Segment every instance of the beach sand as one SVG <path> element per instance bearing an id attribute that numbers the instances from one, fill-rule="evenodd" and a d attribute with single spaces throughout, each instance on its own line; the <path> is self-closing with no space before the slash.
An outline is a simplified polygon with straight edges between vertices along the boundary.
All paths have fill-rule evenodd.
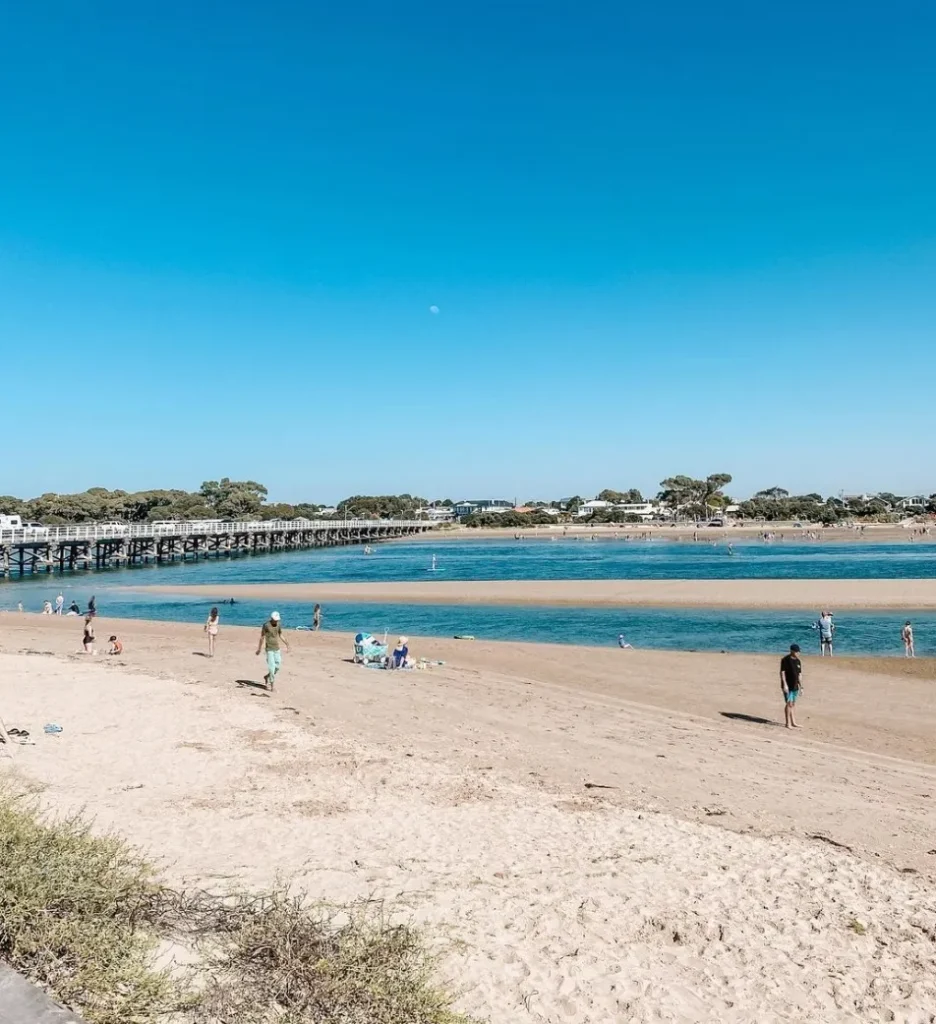
<path id="1" fill-rule="evenodd" d="M 87 810 L 101 829 L 114 828 L 151 852 L 178 883 L 268 885 L 277 873 L 297 878 L 313 895 L 336 901 L 383 897 L 424 929 L 443 956 L 439 976 L 457 987 L 461 1007 L 497 1024 L 517 1022 L 809 1022 L 925 1021 L 936 1005 L 936 693 L 931 662 L 909 668 L 884 659 L 806 660 L 801 732 L 782 730 L 776 658 L 410 639 L 414 654 L 447 662 L 430 670 L 393 674 L 351 666 L 347 636 L 292 632 L 281 679 L 272 697 L 253 686 L 263 673 L 254 630 L 223 626 L 216 659 L 205 659 L 202 626 L 98 620 L 98 636 L 117 631 L 127 646 L 121 659 L 77 655 L 80 623 L 6 614 L 0 619 L 0 717 L 32 733 L 36 746 L 14 746 L 0 767 L 34 783 L 48 807 Z M 50 720 L 64 727 L 57 738 L 41 733 Z"/>
<path id="2" fill-rule="evenodd" d="M 936 609 L 936 579 L 886 580 L 768 580 L 740 579 L 734 580 L 604 580 L 455 581 L 360 583 L 156 585 L 129 589 L 169 594 L 200 594 L 212 599 L 235 597 L 293 601 L 465 605 L 521 605 L 599 607 L 710 607 L 752 609 L 917 609 Z"/>

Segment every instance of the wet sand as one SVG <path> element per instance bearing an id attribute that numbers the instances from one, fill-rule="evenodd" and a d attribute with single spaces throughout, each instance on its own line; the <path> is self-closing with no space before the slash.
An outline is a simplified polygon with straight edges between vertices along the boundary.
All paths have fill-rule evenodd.
<path id="1" fill-rule="evenodd" d="M 524 605 L 593 607 L 670 607 L 758 609 L 904 609 L 936 609 L 936 579 L 888 580 L 742 580 L 645 580 L 451 581 L 372 583 L 232 584 L 161 585 L 126 589 L 168 594 L 199 594 L 218 601 L 229 597 L 297 601 L 461 605 Z"/>

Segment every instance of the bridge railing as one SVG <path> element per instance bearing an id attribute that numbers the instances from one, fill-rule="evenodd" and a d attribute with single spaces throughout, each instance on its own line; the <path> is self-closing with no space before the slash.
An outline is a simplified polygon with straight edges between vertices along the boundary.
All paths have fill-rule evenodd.
<path id="1" fill-rule="evenodd" d="M 158 522 L 125 526 L 115 525 L 84 525 L 49 527 L 34 527 L 0 531 L 0 541 L 13 544 L 47 541 L 51 542 L 104 540 L 109 539 L 233 535 L 244 534 L 314 532 L 328 532 L 379 527 L 384 526 L 410 528 L 428 526 L 425 522 L 417 520 L 344 519 L 340 520 L 316 520 L 216 521 Z"/>

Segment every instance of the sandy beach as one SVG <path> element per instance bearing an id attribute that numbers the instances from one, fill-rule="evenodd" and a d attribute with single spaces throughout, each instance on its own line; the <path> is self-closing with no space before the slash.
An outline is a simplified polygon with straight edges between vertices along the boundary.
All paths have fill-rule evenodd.
<path id="1" fill-rule="evenodd" d="M 255 629 L 222 626 L 217 658 L 205 659 L 202 626 L 98 620 L 98 636 L 118 631 L 127 646 L 122 658 L 79 656 L 75 622 L 12 614 L 0 617 L 0 712 L 7 725 L 30 729 L 36 746 L 13 746 L 0 766 L 32 784 L 48 807 L 87 810 L 101 829 L 114 828 L 152 853 L 175 882 L 268 884 L 277 873 L 296 878 L 314 895 L 337 901 L 380 897 L 424 928 L 441 955 L 440 974 L 458 989 L 460 1007 L 494 1023 L 571 1022 L 923 1021 L 936 1005 L 936 811 L 936 666 L 931 662 L 806 660 L 801 732 L 783 730 L 775 658 L 567 648 L 410 638 L 412 652 L 446 665 L 394 674 L 352 666 L 347 636 L 294 632 L 275 695 L 260 691 Z M 62 725 L 59 737 L 42 734 L 46 721 Z"/>
<path id="2" fill-rule="evenodd" d="M 620 607 L 705 607 L 749 609 L 918 609 L 936 609 L 936 579 L 890 580 L 746 580 L 605 580 L 457 581 L 366 583 L 160 585 L 127 589 L 169 594 L 200 594 L 215 600 L 233 597 L 314 602 L 341 602 L 466 605 L 516 605 Z"/>

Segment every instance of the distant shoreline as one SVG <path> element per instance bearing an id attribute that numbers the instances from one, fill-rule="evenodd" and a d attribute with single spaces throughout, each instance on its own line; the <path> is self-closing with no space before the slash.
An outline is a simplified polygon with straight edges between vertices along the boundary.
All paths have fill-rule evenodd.
<path id="1" fill-rule="evenodd" d="M 388 583 L 214 584 L 156 585 L 120 588 L 141 592 L 226 598 L 332 602 L 411 604 L 585 607 L 730 608 L 737 609 L 860 609 L 873 610 L 936 610 L 936 579 L 742 580 L 563 580 L 394 582 Z"/>
<path id="2" fill-rule="evenodd" d="M 550 541 L 555 540 L 582 540 L 593 536 L 603 541 L 618 540 L 642 540 L 705 543 L 745 542 L 760 541 L 766 532 L 774 535 L 773 543 L 799 542 L 812 544 L 833 543 L 873 544 L 878 543 L 936 543 L 936 534 L 921 538 L 912 529 L 892 524 L 868 524 L 862 531 L 841 527 L 823 527 L 816 525 L 795 528 L 791 522 L 774 523 L 713 528 L 708 527 L 623 524 L 561 524 L 533 527 L 469 527 L 457 525 L 442 526 L 415 539 L 420 542 L 441 541 L 489 540 L 512 541 L 519 536 L 526 540 Z M 405 537 L 380 543 L 412 543 L 415 538 Z M 818 534 L 818 539 L 810 538 L 809 534 Z"/>

